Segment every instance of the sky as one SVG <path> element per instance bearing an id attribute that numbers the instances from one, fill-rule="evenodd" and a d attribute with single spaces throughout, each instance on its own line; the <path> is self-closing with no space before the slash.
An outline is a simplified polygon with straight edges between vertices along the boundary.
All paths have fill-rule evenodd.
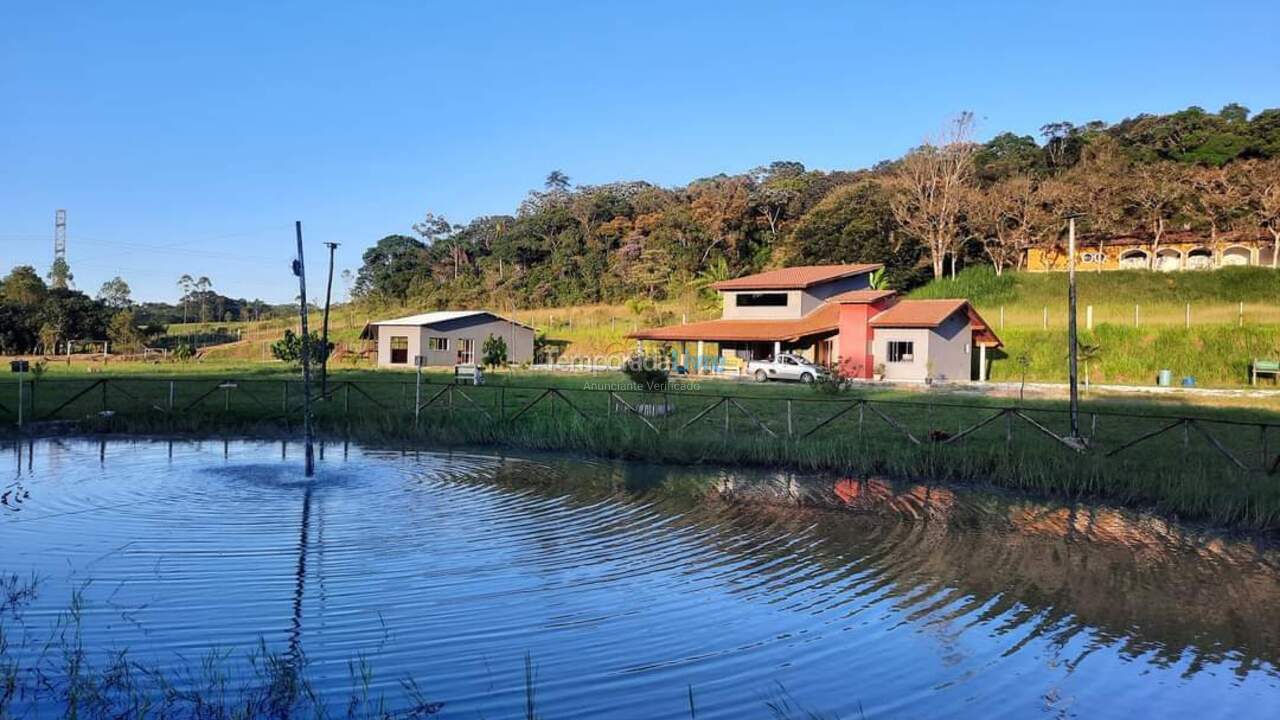
<path id="1" fill-rule="evenodd" d="M 310 296 L 324 279 L 323 242 L 338 242 L 337 269 L 358 269 L 362 251 L 387 234 L 404 233 L 428 211 L 460 224 L 480 215 L 508 213 L 555 168 L 582 184 L 641 179 L 668 186 L 788 159 L 819 169 L 854 169 L 902 154 L 962 110 L 974 111 L 982 138 L 1007 130 L 1035 135 L 1045 122 L 1102 120 L 1238 102 L 1254 110 L 1280 106 L 1280 47 L 1270 29 L 1280 26 L 1280 2 L 1252 2 L 659 2 L 434 3 L 430 2 L 80 2 L 0 0 L 0 272 L 20 263 L 49 268 L 55 209 L 68 210 L 68 258 L 78 287 L 92 294 L 114 274 L 127 279 L 137 300 L 175 300 L 180 274 L 207 275 L 220 293 L 284 303 L 297 295 L 288 266 L 294 251 L 293 221 L 303 221 Z"/>

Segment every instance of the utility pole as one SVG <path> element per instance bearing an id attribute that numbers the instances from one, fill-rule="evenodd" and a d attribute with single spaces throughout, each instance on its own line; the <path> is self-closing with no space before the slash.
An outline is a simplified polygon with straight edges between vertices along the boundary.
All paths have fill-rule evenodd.
<path id="1" fill-rule="evenodd" d="M 1076 255 L 1076 220 L 1081 214 L 1073 213 L 1068 215 L 1068 276 L 1069 280 L 1068 297 L 1069 390 L 1070 398 L 1070 439 L 1079 446 L 1080 443 L 1077 357 L 1078 351 L 1077 322 Z"/>
<path id="2" fill-rule="evenodd" d="M 293 272 L 299 278 L 300 298 L 301 350 L 303 379 L 303 416 L 305 452 L 304 475 L 310 478 L 314 473 L 313 431 L 312 427 L 310 381 L 310 357 L 311 351 L 308 330 L 304 256 L 301 221 L 295 221 L 297 248 L 297 256 L 293 263 Z"/>
<path id="3" fill-rule="evenodd" d="M 331 294 L 334 265 L 334 253 L 339 244 L 335 242 L 325 242 L 324 244 L 329 250 L 329 256 L 328 275 L 322 325 L 322 348 L 324 352 L 321 363 L 321 398 L 327 398 L 327 362 L 329 355 L 329 342 L 328 338 Z"/>

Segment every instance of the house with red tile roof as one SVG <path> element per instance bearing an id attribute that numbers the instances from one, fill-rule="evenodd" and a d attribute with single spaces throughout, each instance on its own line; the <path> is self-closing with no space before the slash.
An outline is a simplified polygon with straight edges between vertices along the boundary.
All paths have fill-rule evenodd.
<path id="1" fill-rule="evenodd" d="M 883 266 L 876 263 L 791 267 L 714 283 L 723 300 L 721 319 L 639 330 L 628 335 L 636 340 L 678 344 L 686 366 L 696 369 L 719 365 L 725 357 L 740 366 L 747 361 L 772 357 L 784 352 L 796 353 L 822 365 L 838 365 L 852 377 L 871 378 L 881 364 L 886 379 L 914 381 L 928 378 L 951 381 L 987 378 L 987 349 L 1001 347 L 1001 340 L 966 300 L 906 300 L 893 291 L 871 289 L 871 274 Z M 713 356 L 706 354 L 711 344 L 718 348 Z M 696 355 L 689 355 L 689 344 L 696 344 Z"/>

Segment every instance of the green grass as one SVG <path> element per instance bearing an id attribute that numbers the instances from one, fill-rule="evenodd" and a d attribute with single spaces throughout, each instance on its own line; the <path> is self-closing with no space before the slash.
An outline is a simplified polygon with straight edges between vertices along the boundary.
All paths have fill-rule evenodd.
<path id="1" fill-rule="evenodd" d="M 1231 267 L 1209 272 L 1155 272 L 1140 270 L 1077 273 L 1077 286 L 1080 304 L 1171 305 L 1198 304 L 1275 303 L 1280 294 L 1280 271 L 1256 267 Z M 946 278 L 933 281 L 908 293 L 913 298 L 966 298 L 982 309 L 1002 305 L 1055 306 L 1064 304 L 1067 293 L 1067 275 L 1063 272 L 1044 273 L 1008 272 L 998 277 L 989 266 L 974 266 L 961 271 L 954 281 Z"/>
<path id="2" fill-rule="evenodd" d="M 411 373 L 335 373 L 332 398 L 314 404 L 317 429 L 324 435 L 404 447 L 426 444 L 497 446 L 570 451 L 663 462 L 763 465 L 951 482 L 982 482 L 1039 494 L 1104 498 L 1121 504 L 1151 506 L 1168 514 L 1255 529 L 1280 529 L 1280 481 L 1259 470 L 1280 447 L 1280 414 L 1263 408 L 1196 408 L 1199 426 L 1252 470 L 1239 470 L 1193 426 L 1169 431 L 1111 458 L 1104 453 L 1169 423 L 1179 408 L 1143 402 L 1088 399 L 1083 406 L 1083 431 L 1092 438 L 1094 451 L 1077 455 L 1023 419 L 1002 417 L 954 443 L 938 443 L 1010 405 L 1009 400 L 871 390 L 827 396 L 798 385 L 756 385 L 697 380 L 697 388 L 661 395 L 625 390 L 617 393 L 630 404 L 671 402 L 675 411 L 666 417 L 641 419 L 595 388 L 625 385 L 621 375 L 492 375 L 487 386 L 455 388 L 439 372 L 427 375 L 421 399 L 433 401 L 414 422 L 414 378 Z M 297 436 L 302 388 L 294 375 L 239 375 L 234 387 L 217 388 L 224 376 L 155 378 L 122 375 L 95 386 L 99 378 L 43 379 L 36 390 L 36 416 L 71 421 L 74 431 L 155 434 L 223 434 L 260 437 Z M 1061 401 L 1029 401 L 1022 406 L 1026 415 L 1058 434 L 1066 434 L 1067 422 Z M 843 409 L 844 415 L 806 436 L 807 432 Z M 694 419 L 727 394 L 734 399 Z M 853 399 L 874 401 L 858 414 Z M 13 407 L 0 408 L 12 429 Z M 561 394 L 541 398 L 549 387 Z M 176 402 L 169 411 L 170 386 Z M 1276 423 L 1264 432 L 1260 422 Z"/>
<path id="3" fill-rule="evenodd" d="M 1280 358 L 1280 272 L 1266 268 L 1241 267 L 1208 272 L 1165 273 L 1145 271 L 1120 271 L 1078 274 L 1078 326 L 1085 342 L 1101 346 L 1098 361 L 1090 363 L 1095 383 L 1152 385 L 1160 369 L 1171 369 L 1177 379 L 1194 375 L 1199 385 L 1225 387 L 1248 385 L 1250 364 L 1254 358 Z M 937 280 L 910 293 L 911 298 L 969 298 L 1005 342 L 1004 350 L 993 358 L 990 377 L 995 380 L 1017 380 L 1023 372 L 1015 358 L 1026 356 L 1030 361 L 1026 376 L 1033 381 L 1060 382 L 1066 381 L 1067 278 L 1065 273 L 1006 273 L 998 278 L 989 267 L 972 267 L 960 273 L 955 280 Z M 1094 326 L 1087 327 L 1090 307 Z M 1187 305 L 1190 304 L 1190 323 L 1187 327 Z"/>

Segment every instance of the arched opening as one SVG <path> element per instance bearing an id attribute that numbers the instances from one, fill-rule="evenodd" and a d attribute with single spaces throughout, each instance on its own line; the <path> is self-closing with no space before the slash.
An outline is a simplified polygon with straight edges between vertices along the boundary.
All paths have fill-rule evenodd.
<path id="1" fill-rule="evenodd" d="M 1224 250 L 1222 254 L 1222 266 L 1246 266 L 1251 264 L 1252 254 L 1249 249 L 1241 246 L 1233 246 Z"/>
<path id="2" fill-rule="evenodd" d="M 1182 267 L 1182 255 L 1180 251 L 1172 248 L 1165 248 L 1158 251 L 1156 255 L 1156 269 L 1165 272 L 1180 270 Z"/>
<path id="3" fill-rule="evenodd" d="M 1205 270 L 1214 268 L 1212 251 L 1207 248 L 1200 247 L 1191 250 L 1187 253 L 1186 260 L 1186 268 L 1189 270 Z"/>
<path id="4" fill-rule="evenodd" d="M 1145 251 L 1139 250 L 1130 250 L 1123 253 L 1120 258 L 1120 269 L 1144 269 L 1149 266 L 1148 255 Z"/>
<path id="5" fill-rule="evenodd" d="M 1261 249 L 1260 254 L 1259 264 L 1264 267 L 1280 267 L 1280 258 L 1277 258 L 1277 250 L 1275 246 L 1271 245 Z"/>

